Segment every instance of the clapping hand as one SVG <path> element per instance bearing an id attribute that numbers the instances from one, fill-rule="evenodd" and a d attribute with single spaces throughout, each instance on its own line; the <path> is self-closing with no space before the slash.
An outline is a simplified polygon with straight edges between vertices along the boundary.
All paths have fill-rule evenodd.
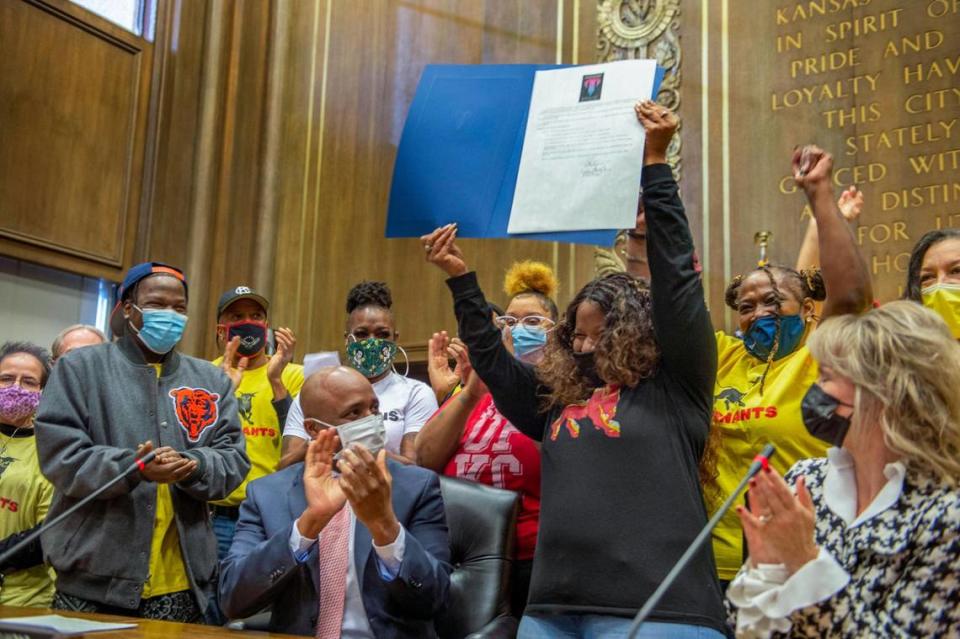
<path id="1" fill-rule="evenodd" d="M 274 331 L 276 346 L 276 350 L 268 362 L 267 367 L 267 377 L 270 382 L 276 386 L 282 387 L 282 374 L 286 367 L 293 359 L 296 342 L 296 339 L 291 329 L 287 328 L 279 328 Z M 280 399 L 287 395 L 283 394 L 278 397 L 276 390 L 274 394 L 274 399 Z"/>
<path id="2" fill-rule="evenodd" d="M 433 334 L 428 343 L 428 355 L 427 366 L 430 383 L 439 401 L 449 395 L 461 380 L 459 370 L 450 367 L 450 355 L 448 351 L 450 343 L 450 339 L 446 331 L 441 331 Z"/>
<path id="3" fill-rule="evenodd" d="M 234 364 L 239 346 L 240 340 L 239 336 L 235 336 L 226 345 L 223 358 L 221 364 L 222 369 L 230 379 L 232 384 L 232 390 L 235 392 L 242 380 L 243 374 L 249 363 L 249 357 L 242 357 Z"/>
<path id="4" fill-rule="evenodd" d="M 382 449 L 375 458 L 365 446 L 358 444 L 343 451 L 339 464 L 341 474 L 340 485 L 357 519 L 367 527 L 376 545 L 383 546 L 395 542 L 399 533 L 400 525 L 392 508 L 392 477 L 386 465 L 387 453 Z"/>
<path id="5" fill-rule="evenodd" d="M 796 494 L 774 468 L 770 468 L 759 473 L 750 483 L 750 509 L 738 506 L 737 511 L 741 520 L 749 549 L 751 564 L 784 564 L 791 575 L 818 556 L 819 550 L 814 540 L 815 522 L 815 509 L 803 477 L 797 479 Z"/>
<path id="6" fill-rule="evenodd" d="M 156 450 L 156 455 L 154 460 L 144 466 L 140 472 L 145 479 L 158 483 L 173 483 L 189 478 L 198 468 L 197 461 L 185 457 L 171 447 L 165 446 Z M 140 459 L 153 450 L 153 444 L 151 440 L 139 445 L 134 456 Z"/>

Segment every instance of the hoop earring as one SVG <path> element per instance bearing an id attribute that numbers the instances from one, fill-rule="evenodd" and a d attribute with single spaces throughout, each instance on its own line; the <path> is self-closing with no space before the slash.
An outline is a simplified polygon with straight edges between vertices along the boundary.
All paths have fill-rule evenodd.
<path id="1" fill-rule="evenodd" d="M 405 350 L 397 343 L 397 349 L 404 355 L 405 361 L 405 372 L 402 376 L 407 378 L 410 370 L 410 365 L 409 358 Z M 396 369 L 395 362 L 391 362 L 391 367 L 394 373 L 400 374 Z"/>

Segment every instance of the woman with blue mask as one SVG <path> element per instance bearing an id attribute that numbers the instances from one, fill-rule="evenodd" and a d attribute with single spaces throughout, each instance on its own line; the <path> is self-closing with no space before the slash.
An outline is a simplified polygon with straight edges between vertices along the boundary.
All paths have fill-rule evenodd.
<path id="1" fill-rule="evenodd" d="M 832 156 L 815 147 L 807 147 L 793 159 L 796 182 L 805 192 L 815 217 L 822 270 L 801 271 L 785 266 L 765 265 L 733 280 L 726 290 L 725 302 L 737 315 L 738 335 L 717 331 L 718 370 L 714 396 L 714 426 L 708 448 L 716 455 L 717 487 L 708 498 L 710 511 L 733 489 L 759 449 L 768 442 L 775 445 L 778 453 L 771 463 L 783 474 L 799 459 L 823 456 L 826 445 L 806 431 L 800 411 L 804 392 L 818 378 L 817 366 L 805 344 L 816 324 L 816 303 L 823 301 L 823 318 L 865 310 L 871 298 L 869 275 L 850 228 L 839 209 L 832 190 Z M 742 527 L 735 511 L 731 509 L 713 532 L 713 545 L 720 582 L 730 582 L 743 563 Z"/>
<path id="2" fill-rule="evenodd" d="M 519 492 L 521 500 L 517 524 L 517 538 L 511 584 L 512 614 L 519 618 L 523 614 L 529 588 L 540 517 L 540 453 L 538 444 L 511 424 L 499 411 L 487 387 L 471 367 L 467 347 L 458 339 L 449 345 L 449 353 L 457 362 L 463 388 L 445 402 L 441 409 L 430 419 L 416 437 L 417 458 L 420 465 L 442 474 Z M 525 261 L 514 264 L 507 272 L 503 289 L 510 298 L 506 311 L 495 315 L 494 322 L 500 331 L 503 344 L 519 360 L 532 365 L 540 360 L 549 335 L 557 320 L 558 312 L 553 297 L 558 284 L 551 268 L 539 262 Z"/>
<path id="3" fill-rule="evenodd" d="M 344 363 L 356 369 L 370 381 L 380 401 L 380 412 L 384 417 L 386 451 L 397 460 L 406 463 L 416 463 L 415 435 L 436 411 L 438 404 L 431 388 L 420 381 L 406 377 L 408 365 L 404 366 L 403 375 L 396 371 L 395 357 L 404 352 L 398 344 L 399 335 L 392 310 L 393 301 L 390 290 L 384 282 L 362 281 L 348 292 L 346 303 L 347 321 L 344 335 L 345 343 Z M 282 456 L 279 467 L 283 468 L 303 459 L 310 438 L 303 426 L 303 412 L 298 397 L 290 407 L 283 433 Z"/>

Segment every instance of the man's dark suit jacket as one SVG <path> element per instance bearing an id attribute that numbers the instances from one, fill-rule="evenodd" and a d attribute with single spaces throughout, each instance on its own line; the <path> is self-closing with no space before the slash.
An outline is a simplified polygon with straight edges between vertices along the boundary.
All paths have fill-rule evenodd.
<path id="1" fill-rule="evenodd" d="M 252 482 L 248 486 L 230 551 L 222 563 L 219 588 L 221 608 L 230 619 L 238 619 L 253 615 L 272 603 L 271 630 L 284 633 L 314 635 L 317 622 L 319 570 L 318 543 L 314 545 L 305 561 L 299 564 L 290 549 L 289 541 L 294 523 L 306 508 L 302 477 L 304 465 L 300 463 Z M 380 574 L 370 532 L 360 521 L 355 522 L 354 558 L 364 606 L 374 634 L 377 638 L 413 638 L 436 637 L 432 619 L 445 607 L 451 570 L 448 534 L 438 476 L 424 469 L 387 461 L 393 478 L 392 499 L 395 514 L 406 532 L 404 556 L 399 573 L 393 581 L 385 581 Z"/>

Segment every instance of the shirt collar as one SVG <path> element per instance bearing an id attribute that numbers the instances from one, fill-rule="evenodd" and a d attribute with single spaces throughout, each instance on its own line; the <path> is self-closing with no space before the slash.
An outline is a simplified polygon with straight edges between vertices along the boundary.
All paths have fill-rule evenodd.
<path id="1" fill-rule="evenodd" d="M 894 505 L 902 493 L 906 470 L 905 465 L 899 461 L 886 464 L 883 472 L 888 481 L 865 510 L 857 517 L 857 491 L 853 456 L 843 448 L 833 447 L 827 450 L 828 466 L 824 484 L 824 497 L 826 505 L 850 527 L 857 526 L 877 516 Z"/>

